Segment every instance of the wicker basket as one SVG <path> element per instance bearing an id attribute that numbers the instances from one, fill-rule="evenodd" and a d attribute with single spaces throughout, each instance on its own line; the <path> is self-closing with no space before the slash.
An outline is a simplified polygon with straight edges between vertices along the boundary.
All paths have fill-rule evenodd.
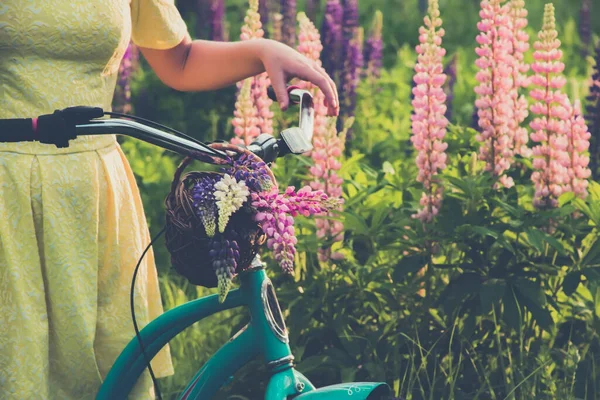
<path id="1" fill-rule="evenodd" d="M 207 175 L 224 175 L 217 172 L 189 172 L 182 176 L 184 169 L 194 160 L 187 156 L 178 167 L 175 173 L 170 192 L 165 200 L 166 216 L 166 246 L 171 255 L 171 261 L 175 270 L 186 278 L 193 284 L 211 288 L 217 286 L 217 277 L 212 267 L 209 254 L 211 239 L 207 236 L 201 221 L 195 212 L 191 191 L 195 183 L 201 178 Z M 247 207 L 243 207 L 232 215 L 226 229 L 226 233 L 230 230 L 235 230 L 239 237 L 240 257 L 236 272 L 240 272 L 249 266 L 266 238 L 259 225 L 253 219 L 253 211 Z M 233 145 L 220 143 L 211 145 L 211 147 L 225 151 L 231 154 L 234 158 L 248 151 Z M 268 169 L 271 179 L 275 182 L 272 172 Z M 222 234 L 217 232 L 215 237 Z"/>

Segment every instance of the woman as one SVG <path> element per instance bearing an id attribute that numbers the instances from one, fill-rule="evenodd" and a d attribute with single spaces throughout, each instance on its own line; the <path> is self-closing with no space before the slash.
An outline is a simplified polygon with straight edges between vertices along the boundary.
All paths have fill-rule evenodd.
<path id="1" fill-rule="evenodd" d="M 65 149 L 39 143 L 0 143 L 0 399 L 69 399 L 92 398 L 119 353 L 134 335 L 128 307 L 129 284 L 135 264 L 150 239 L 139 192 L 129 165 L 113 135 L 79 137 Z M 282 109 L 289 105 L 284 83 L 294 76 L 313 82 L 325 93 L 330 114 L 338 114 L 336 87 L 326 73 L 300 54 L 282 44 L 266 40 L 226 43 L 192 41 L 172 0 L 1 0 L 0 8 L 0 118 L 28 118 L 77 104 L 110 108 L 120 61 L 131 38 L 159 77 L 168 86 L 183 91 L 213 90 L 265 71 L 269 74 Z M 139 318 L 142 325 L 161 314 L 162 308 L 153 256 L 150 251 L 145 259 L 136 291 Z M 152 363 L 158 377 L 173 374 L 169 351 L 166 347 Z M 146 376 L 136 385 L 137 397 L 152 397 L 152 385 Z"/>

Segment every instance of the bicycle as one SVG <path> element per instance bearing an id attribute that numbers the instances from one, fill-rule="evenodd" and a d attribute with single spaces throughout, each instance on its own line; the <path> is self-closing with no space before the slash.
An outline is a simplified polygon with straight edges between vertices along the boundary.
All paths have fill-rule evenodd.
<path id="1" fill-rule="evenodd" d="M 190 381 L 179 399 L 211 399 L 221 386 L 230 380 L 236 371 L 256 357 L 262 355 L 271 374 L 264 398 L 268 400 L 338 400 L 348 398 L 362 400 L 390 399 L 390 387 L 382 382 L 347 383 L 317 388 L 302 374 L 294 369 L 294 357 L 289 346 L 287 330 L 272 282 L 267 276 L 264 265 L 257 256 L 248 269 L 240 274 L 240 287 L 231 291 L 223 303 L 219 303 L 217 293 L 197 299 L 169 310 L 145 326 L 128 344 L 117 359 L 100 388 L 96 400 L 102 400 L 126 398 L 152 358 L 172 339 L 186 328 L 206 317 L 222 311 L 244 306 L 249 309 L 251 321 L 213 355 Z M 225 153 L 162 125 L 137 117 L 104 111 L 98 107 L 72 107 L 33 119 L 3 120 L 0 129 L 0 141 L 12 142 L 25 141 L 37 141 L 66 148 L 69 141 L 79 135 L 117 134 L 130 136 L 195 159 L 207 162 L 214 157 L 227 157 Z M 278 139 L 269 134 L 262 134 L 246 148 L 268 163 L 285 154 L 303 154 L 311 149 L 314 113 L 311 93 L 291 86 L 289 92 L 291 102 L 300 105 L 299 126 L 284 130 Z M 118 118 L 98 119 L 105 116 L 134 118 L 145 123 Z"/>

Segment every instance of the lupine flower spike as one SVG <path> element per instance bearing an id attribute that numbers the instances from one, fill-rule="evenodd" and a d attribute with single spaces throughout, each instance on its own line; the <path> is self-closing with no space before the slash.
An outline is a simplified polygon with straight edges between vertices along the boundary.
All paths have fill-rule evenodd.
<path id="1" fill-rule="evenodd" d="M 531 157 L 531 151 L 528 147 L 529 135 L 527 129 L 521 125 L 528 115 L 528 104 L 524 95 L 520 93 L 521 89 L 527 88 L 530 84 L 530 79 L 526 76 L 530 66 L 524 61 L 524 55 L 529 48 L 529 36 L 525 30 L 527 26 L 527 10 L 524 8 L 525 4 L 525 0 L 511 0 L 510 5 L 510 14 L 512 25 L 512 84 L 511 93 L 513 118 L 509 120 L 509 128 L 513 133 L 513 140 L 512 147 L 514 150 L 514 154 L 519 154 L 525 158 Z"/>
<path id="2" fill-rule="evenodd" d="M 230 217 L 234 212 L 240 209 L 250 194 L 244 181 L 238 181 L 226 173 L 221 180 L 214 184 L 215 191 L 214 194 L 219 215 L 218 222 L 219 232 L 223 233 L 224 232 Z"/>
<path id="3" fill-rule="evenodd" d="M 457 55 L 455 54 L 448 63 L 445 67 L 443 71 L 447 78 L 445 83 L 443 87 L 446 95 L 446 102 L 447 108 L 445 116 L 449 122 L 452 118 L 452 105 L 454 97 L 454 87 L 456 83 L 457 79 Z"/>
<path id="4" fill-rule="evenodd" d="M 230 141 L 234 144 L 239 145 L 239 144 L 246 145 L 250 144 L 254 138 L 255 138 L 260 134 L 260 130 L 258 126 L 258 114 L 254 104 L 251 91 L 252 79 L 250 78 L 245 80 L 238 94 L 237 100 L 235 105 L 234 118 L 232 122 L 234 129 L 235 137 Z"/>
<path id="5" fill-rule="evenodd" d="M 115 111 L 126 113 L 131 113 L 131 90 L 130 86 L 132 74 L 136 69 L 138 65 L 139 51 L 137 47 L 132 43 L 130 43 L 125 52 L 123 58 L 119 67 L 117 84 L 114 99 L 114 103 L 113 107 Z"/>
<path id="6" fill-rule="evenodd" d="M 354 115 L 356 103 L 357 88 L 359 84 L 364 63 L 363 54 L 364 30 L 362 27 L 357 27 L 353 39 L 350 41 L 345 68 L 343 72 L 343 80 L 344 84 L 342 89 L 343 95 L 340 101 L 341 106 L 340 113 L 342 117 L 338 122 L 338 128 L 341 128 L 342 124 Z M 352 135 L 351 129 L 347 131 L 346 141 L 350 141 Z"/>
<path id="7" fill-rule="evenodd" d="M 323 53 L 321 58 L 323 66 L 328 73 L 334 80 L 338 86 L 340 86 L 338 62 L 341 58 L 342 40 L 342 27 L 343 9 L 340 0 L 327 0 L 323 22 L 321 31 L 322 35 Z"/>
<path id="8" fill-rule="evenodd" d="M 442 88 L 446 78 L 442 72 L 443 68 L 442 60 L 446 52 L 441 46 L 444 33 L 437 0 L 429 0 L 428 14 L 424 19 L 424 25 L 419 30 L 419 39 L 420 43 L 416 48 L 418 55 L 418 60 L 415 66 L 415 72 L 414 80 L 416 85 L 413 90 L 414 96 L 412 103 L 414 110 L 412 117 L 412 135 L 411 139 L 418 153 L 416 160 L 419 171 L 417 180 L 423 184 L 425 190 L 419 203 L 423 208 L 412 216 L 425 223 L 431 221 L 438 212 L 442 202 L 442 187 L 435 182 L 435 175 L 446 167 L 446 153 L 447 143 L 443 142 L 448 122 L 445 116 L 446 108 L 445 104 L 446 98 Z"/>
<path id="9" fill-rule="evenodd" d="M 194 201 L 194 205 L 196 209 L 196 213 L 200 219 L 208 237 L 213 237 L 216 232 L 216 220 L 218 211 L 215 201 L 214 193 L 215 189 L 214 186 L 217 181 L 217 178 L 212 176 L 207 176 L 195 184 L 192 190 L 192 197 Z"/>
<path id="10" fill-rule="evenodd" d="M 231 231 L 229 236 L 219 236 L 211 241 L 211 250 L 208 252 L 212 262 L 212 265 L 218 280 L 218 288 L 219 302 L 223 303 L 230 289 L 240 255 L 239 250 L 239 246 L 236 240 L 235 231 Z"/>
<path id="11" fill-rule="evenodd" d="M 269 1 L 267 0 L 259 0 L 258 9 L 258 11 L 260 15 L 260 19 L 263 29 L 267 27 L 269 22 L 269 9 L 268 5 Z"/>
<path id="12" fill-rule="evenodd" d="M 594 179 L 597 181 L 600 164 L 600 41 L 595 51 L 595 62 L 594 71 L 591 80 L 591 85 L 589 90 L 589 94 L 587 98 L 588 104 L 585 117 L 586 120 L 591 133 L 590 162 L 590 168 Z"/>
<path id="13" fill-rule="evenodd" d="M 217 41 L 225 41 L 226 37 L 224 20 L 225 14 L 225 7 L 224 0 L 213 0 L 210 5 L 210 29 L 211 31 L 210 40 Z"/>
<path id="14" fill-rule="evenodd" d="M 310 185 L 313 190 L 320 190 L 324 192 L 332 199 L 339 199 L 339 206 L 337 209 L 340 211 L 343 203 L 342 194 L 342 188 L 343 180 L 337 173 L 342 165 L 340 161 L 344 151 L 344 146 L 345 132 L 338 136 L 335 119 L 328 119 L 324 130 L 317 135 L 313 136 L 313 150 L 311 154 L 314 164 L 310 169 L 310 173 L 313 177 Z M 331 220 L 323 218 L 317 218 L 315 221 L 317 229 L 317 238 L 332 238 L 334 242 L 339 242 L 343 241 L 343 234 L 344 226 L 341 221 Z M 322 246 L 319 250 L 319 259 L 326 262 L 329 258 L 336 259 L 344 258 L 342 254 L 336 253 L 331 254 L 331 248 Z M 330 212 L 329 216 L 334 216 Z"/>
<path id="15" fill-rule="evenodd" d="M 235 160 L 232 167 L 224 172 L 230 172 L 237 181 L 244 181 L 250 190 L 257 192 L 268 191 L 273 187 L 273 183 L 268 173 L 266 164 L 253 154 L 244 154 Z"/>
<path id="16" fill-rule="evenodd" d="M 476 75 L 479 84 L 475 89 L 477 96 L 476 105 L 478 109 L 478 123 L 481 131 L 475 138 L 481 143 L 480 152 L 480 159 L 486 162 L 486 170 L 499 178 L 499 183 L 503 186 L 509 188 L 514 185 L 513 179 L 505 175 L 511 164 L 513 155 L 513 135 L 509 125 L 513 115 L 513 103 L 511 97 L 512 79 L 512 36 L 509 4 L 502 4 L 503 0 L 483 0 L 481 4 L 480 16 L 481 20 L 478 24 L 479 34 L 476 39 L 480 46 L 475 50 L 479 57 L 476 64 L 479 69 Z"/>
<path id="17" fill-rule="evenodd" d="M 308 187 L 304 187 L 296 192 L 294 187 L 288 187 L 284 194 L 280 194 L 276 191 L 264 192 L 259 194 L 251 193 L 252 205 L 257 211 L 254 219 L 260 223 L 263 231 L 267 236 L 267 247 L 273 251 L 274 257 L 286 273 L 293 273 L 294 259 L 297 240 L 294 229 L 294 217 L 299 214 L 307 216 L 325 213 L 338 205 L 339 201 L 335 199 L 328 199 L 327 195 L 321 191 L 313 191 Z"/>
<path id="18" fill-rule="evenodd" d="M 562 54 L 555 25 L 554 8 L 552 4 L 545 4 L 543 26 L 534 45 L 534 62 L 531 67 L 535 74 L 532 78 L 532 83 L 539 88 L 531 89 L 530 95 L 536 101 L 531 107 L 531 112 L 537 116 L 530 124 L 532 131 L 531 140 L 539 144 L 532 149 L 534 158 L 533 163 L 534 172 L 530 175 L 535 187 L 535 191 L 533 203 L 535 207 L 543 209 L 556 207 L 558 203 L 558 197 L 563 193 L 568 182 L 568 168 L 570 164 L 569 155 L 567 151 L 568 144 L 565 123 L 570 117 L 568 109 L 568 98 L 559 90 L 566 84 L 566 80 L 562 74 L 565 65 L 560 61 Z"/>
<path id="19" fill-rule="evenodd" d="M 313 84 L 306 84 L 307 89 L 311 90 L 314 96 L 315 122 L 313 140 L 313 149 L 310 154 L 315 164 L 309 169 L 313 179 L 310 183 L 311 188 L 315 190 L 321 190 L 332 198 L 340 198 L 342 179 L 338 177 L 335 171 L 340 169 L 341 165 L 339 159 L 342 155 L 344 146 L 343 139 L 338 138 L 334 120 L 327 117 L 327 108 L 324 104 L 324 96 Z M 298 18 L 300 29 L 298 51 L 305 56 L 319 64 L 322 47 L 319 37 L 319 32 L 304 13 L 299 13 Z M 343 224 L 338 221 L 331 223 L 327 219 L 317 218 L 316 222 L 318 238 L 333 237 L 339 240 L 343 240 Z M 329 257 L 331 252 L 326 248 L 320 248 L 319 254 L 322 261 L 326 261 Z"/>
<path id="20" fill-rule="evenodd" d="M 591 25 L 591 0 L 582 0 L 581 5 L 580 11 L 579 30 L 579 34 L 582 47 L 581 50 L 581 55 L 584 60 L 588 55 L 590 45 L 591 41 L 592 32 Z"/>
<path id="21" fill-rule="evenodd" d="M 581 112 L 581 105 L 578 99 L 571 109 L 571 115 L 569 119 L 567 132 L 568 142 L 567 152 L 570 156 L 569 177 L 569 190 L 573 192 L 579 198 L 585 199 L 588 195 L 587 188 L 589 183 L 588 180 L 591 175 L 589 167 L 589 158 L 586 154 L 590 144 L 589 140 L 591 136 Z"/>
<path id="22" fill-rule="evenodd" d="M 320 40 L 320 36 L 318 31 L 303 11 L 298 13 L 299 33 L 298 39 L 299 39 L 297 50 L 302 54 L 320 66 L 321 64 L 320 57 L 323 47 Z M 314 133 L 313 138 L 320 136 L 324 132 L 327 116 L 327 108 L 324 103 L 324 95 L 316 86 L 308 82 L 301 82 L 300 86 L 312 92 L 314 108 Z"/>
<path id="23" fill-rule="evenodd" d="M 343 3 L 343 10 L 342 33 L 343 40 L 342 45 L 342 55 L 338 62 L 342 66 L 336 67 L 340 72 L 340 85 L 342 90 L 340 92 L 340 114 L 342 117 L 337 123 L 339 128 L 342 120 L 353 115 L 356 91 L 356 86 L 358 83 L 364 60 L 362 51 L 364 34 L 359 32 L 358 23 L 358 7 L 357 0 L 345 0 Z"/>
<path id="24" fill-rule="evenodd" d="M 282 41 L 290 47 L 294 47 L 296 42 L 296 24 L 297 4 L 296 0 L 281 0 L 281 13 L 283 17 L 282 26 Z"/>
<path id="25" fill-rule="evenodd" d="M 252 81 L 251 89 L 252 101 L 257 113 L 257 118 L 256 122 L 258 130 L 257 135 L 261 133 L 272 133 L 272 123 L 273 113 L 270 108 L 272 104 L 272 100 L 268 97 L 267 90 L 270 85 L 270 81 L 266 72 L 255 77 L 246 79 Z M 241 40 L 249 40 L 263 38 L 264 32 L 261 22 L 261 17 L 258 11 L 258 0 L 250 0 L 249 4 L 249 8 L 244 19 L 245 23 L 242 27 Z M 234 118 L 234 125 L 237 129 L 236 123 Z M 239 86 L 243 85 L 242 82 Z"/>
<path id="26" fill-rule="evenodd" d="M 383 17 L 381 11 L 377 10 L 375 13 L 370 35 L 365 44 L 364 58 L 366 66 L 366 75 L 368 79 L 373 80 L 379 78 L 382 66 L 383 46 L 382 35 Z"/>

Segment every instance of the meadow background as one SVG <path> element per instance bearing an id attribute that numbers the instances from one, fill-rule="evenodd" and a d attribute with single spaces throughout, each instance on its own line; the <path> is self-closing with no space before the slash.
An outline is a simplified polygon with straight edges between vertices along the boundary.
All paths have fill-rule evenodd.
<path id="1" fill-rule="evenodd" d="M 427 224 L 411 217 L 418 208 L 423 185 L 417 181 L 416 152 L 411 142 L 412 89 L 419 30 L 428 5 L 422 0 L 358 0 L 358 20 L 368 39 L 377 9 L 383 14 L 381 76 L 361 74 L 356 90 L 354 120 L 338 173 L 343 180 L 344 211 L 331 218 L 344 224 L 344 241 L 325 240 L 340 257 L 318 258 L 315 220 L 298 219 L 299 250 L 294 277 L 285 276 L 275 267 L 269 268 L 286 316 L 297 367 L 318 386 L 356 380 L 387 381 L 398 396 L 408 399 L 600 399 L 600 240 L 600 186 L 595 181 L 599 171 L 593 170 L 586 200 L 566 192 L 555 208 L 540 210 L 533 207 L 532 161 L 519 157 L 509 173 L 516 185 L 508 189 L 494 189 L 494 179 L 477 159 L 475 107 L 477 42 L 480 2 L 475 0 L 439 0 L 444 30 L 445 65 L 449 78 L 445 85 L 450 124 L 446 135 L 448 162 L 439 180 L 446 193 L 438 215 Z M 159 122 L 206 141 L 234 138 L 232 122 L 237 90 L 233 87 L 209 93 L 178 93 L 161 84 L 143 60 L 137 60 L 133 48 L 124 62 L 114 107 Z M 600 97 L 590 97 L 593 73 L 600 82 L 600 4 L 593 0 L 554 0 L 558 35 L 564 55 L 566 86 L 562 89 L 572 100 L 581 99 L 592 135 L 589 157 L 597 161 L 600 137 Z M 164 398 L 174 398 L 212 353 L 247 322 L 247 315 L 239 309 L 209 318 L 189 328 L 171 343 L 176 375 L 159 381 Z M 180 157 L 131 139 L 120 140 L 138 180 L 152 234 L 159 232 L 164 224 L 164 201 Z M 222 18 L 209 8 L 220 0 L 177 0 L 177 4 L 193 37 L 238 40 L 248 5 L 246 0 L 224 0 Z M 166 310 L 213 291 L 188 284 L 172 270 L 164 240 L 154 247 Z M 221 399 L 260 399 L 266 383 L 264 366 L 258 361 L 244 369 L 218 394 Z M 326 0 L 273 0 L 260 3 L 269 13 L 305 11 L 319 30 L 323 27 Z M 278 161 L 274 171 L 281 185 L 300 185 L 310 180 L 311 157 L 297 157 Z M 542 26 L 545 0 L 526 0 L 530 46 Z M 294 110 L 281 114 L 273 104 L 275 133 L 296 121 Z M 264 30 L 273 35 L 272 18 Z M 532 62 L 532 49 L 528 50 L 525 61 Z"/>

